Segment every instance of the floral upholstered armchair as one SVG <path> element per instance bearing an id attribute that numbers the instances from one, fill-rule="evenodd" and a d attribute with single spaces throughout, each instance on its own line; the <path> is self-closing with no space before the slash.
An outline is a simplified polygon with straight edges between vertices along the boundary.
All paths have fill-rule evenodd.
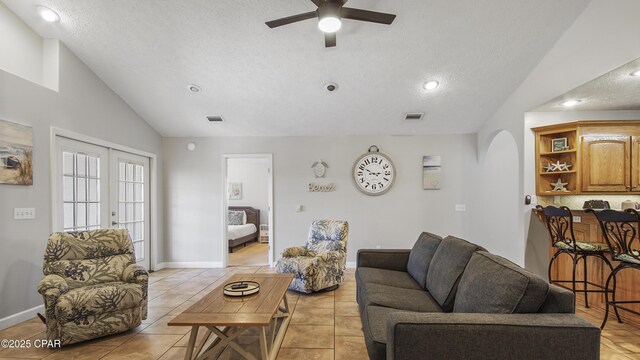
<path id="1" fill-rule="evenodd" d="M 48 340 L 60 340 L 63 345 L 69 344 L 125 331 L 139 325 L 147 316 L 148 273 L 145 269 L 135 263 L 133 244 L 126 229 L 103 229 L 85 232 L 71 233 L 56 232 L 50 235 L 44 258 L 44 277 L 38 285 L 38 292 L 44 296 L 47 333 Z"/>
<path id="2" fill-rule="evenodd" d="M 301 292 L 309 293 L 337 286 L 342 282 L 346 263 L 346 252 L 349 227 L 347 221 L 325 220 L 315 220 L 311 225 L 306 246 L 302 247 L 293 247 L 285 249 L 280 260 L 276 263 L 276 272 L 281 273 L 291 273 L 295 276 L 290 285 L 290 289 Z"/>

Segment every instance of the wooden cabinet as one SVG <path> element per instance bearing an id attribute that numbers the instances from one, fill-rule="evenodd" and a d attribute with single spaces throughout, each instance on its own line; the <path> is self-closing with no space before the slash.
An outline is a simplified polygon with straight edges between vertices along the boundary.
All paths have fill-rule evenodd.
<path id="1" fill-rule="evenodd" d="M 536 195 L 552 195 L 595 194 L 621 194 L 625 193 L 640 194 L 640 121 L 580 121 L 572 123 L 541 127 L 532 129 L 536 134 Z M 566 141 L 566 147 L 556 146 Z M 557 168 L 565 163 L 568 167 Z M 556 184 L 564 185 L 559 188 Z"/>
<path id="2" fill-rule="evenodd" d="M 626 192 L 630 190 L 631 176 L 630 177 L 631 138 L 628 136 L 602 135 L 591 135 L 582 137 L 581 142 L 582 170 L 582 191 L 589 192 Z"/>

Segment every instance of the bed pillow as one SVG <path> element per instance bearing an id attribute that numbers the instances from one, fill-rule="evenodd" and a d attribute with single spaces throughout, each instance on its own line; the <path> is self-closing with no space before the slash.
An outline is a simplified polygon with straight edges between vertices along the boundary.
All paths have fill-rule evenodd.
<path id="1" fill-rule="evenodd" d="M 229 211 L 228 214 L 228 225 L 243 225 L 243 217 L 244 211 Z"/>
<path id="2" fill-rule="evenodd" d="M 243 218 L 242 219 L 242 225 L 243 225 L 247 224 L 247 215 L 246 211 L 242 211 Z"/>

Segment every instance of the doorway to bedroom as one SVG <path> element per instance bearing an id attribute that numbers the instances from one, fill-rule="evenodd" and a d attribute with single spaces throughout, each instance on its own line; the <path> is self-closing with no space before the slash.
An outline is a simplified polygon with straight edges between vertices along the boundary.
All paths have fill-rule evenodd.
<path id="1" fill-rule="evenodd" d="M 226 252 L 226 265 L 234 267 L 243 266 L 258 266 L 271 265 L 273 243 L 272 234 L 272 218 L 271 213 L 272 205 L 272 161 L 271 154 L 262 154 L 252 155 L 239 154 L 235 155 L 224 155 L 223 163 L 225 178 L 223 182 L 225 188 L 225 200 L 224 211 L 226 223 Z"/>

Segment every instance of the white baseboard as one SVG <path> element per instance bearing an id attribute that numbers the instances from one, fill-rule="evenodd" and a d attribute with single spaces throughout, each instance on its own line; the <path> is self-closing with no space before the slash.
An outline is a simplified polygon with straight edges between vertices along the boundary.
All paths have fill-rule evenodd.
<path id="1" fill-rule="evenodd" d="M 346 262 L 346 268 L 356 268 L 356 262 Z"/>
<path id="2" fill-rule="evenodd" d="M 37 313 L 39 312 L 44 314 L 45 310 L 44 309 L 44 305 L 40 305 L 23 311 L 13 315 L 0 319 L 0 330 L 4 329 L 19 323 L 30 319 L 36 316 Z"/>
<path id="3" fill-rule="evenodd" d="M 164 262 L 160 263 L 156 266 L 156 270 L 160 270 L 166 268 L 222 268 L 222 262 Z"/>

